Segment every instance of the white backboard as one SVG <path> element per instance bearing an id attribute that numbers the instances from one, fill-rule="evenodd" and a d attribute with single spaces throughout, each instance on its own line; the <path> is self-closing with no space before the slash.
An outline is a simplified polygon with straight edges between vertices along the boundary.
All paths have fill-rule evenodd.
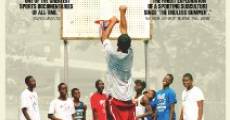
<path id="1" fill-rule="evenodd" d="M 119 7 L 121 4 L 125 4 L 128 6 L 127 13 L 128 32 L 129 36 L 133 39 L 146 39 L 150 38 L 150 32 L 149 21 L 145 19 L 144 11 L 147 7 L 148 1 L 150 0 L 69 0 L 71 1 L 69 2 L 73 4 L 73 9 L 63 9 L 62 12 L 62 31 L 61 35 L 63 39 L 70 39 L 74 40 L 81 39 L 98 39 L 99 37 L 99 30 L 98 25 L 94 23 L 95 20 L 104 19 L 108 19 L 113 16 L 120 17 L 119 14 Z M 120 35 L 119 27 L 118 23 L 113 30 L 113 31 L 110 37 L 115 39 L 116 38 Z"/>

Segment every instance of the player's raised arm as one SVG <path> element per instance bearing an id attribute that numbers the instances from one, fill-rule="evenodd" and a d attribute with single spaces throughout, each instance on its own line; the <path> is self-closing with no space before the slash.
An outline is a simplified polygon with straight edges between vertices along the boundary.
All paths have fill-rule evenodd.
<path id="1" fill-rule="evenodd" d="M 118 19 L 114 16 L 108 21 L 106 22 L 109 22 L 108 26 L 104 26 L 100 24 L 102 28 L 102 34 L 101 38 L 102 42 L 106 39 L 108 39 L 109 38 L 114 26 L 118 21 Z"/>
<path id="2" fill-rule="evenodd" d="M 127 34 L 127 25 L 126 14 L 127 6 L 126 5 L 122 5 L 119 7 L 120 15 L 120 30 L 121 34 Z"/>

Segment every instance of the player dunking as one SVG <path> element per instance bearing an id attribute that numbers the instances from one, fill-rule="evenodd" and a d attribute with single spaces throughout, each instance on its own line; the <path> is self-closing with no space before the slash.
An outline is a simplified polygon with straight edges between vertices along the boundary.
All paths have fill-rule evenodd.
<path id="1" fill-rule="evenodd" d="M 108 21 L 100 21 L 101 30 L 101 40 L 106 53 L 106 57 L 108 70 L 108 74 L 107 78 L 109 82 L 109 94 L 110 94 L 112 98 L 110 100 L 110 109 L 112 116 L 114 120 L 135 120 L 135 106 L 132 101 L 133 85 L 133 81 L 131 76 L 131 72 L 133 61 L 133 51 L 131 47 L 130 49 L 131 42 L 131 38 L 128 36 L 127 31 L 127 27 L 126 14 L 127 6 L 123 5 L 119 7 L 120 13 L 120 30 L 121 34 L 118 38 L 117 43 L 117 50 L 114 50 L 110 41 L 109 38 L 110 35 L 114 26 L 118 21 L 117 17 L 113 17 Z"/>

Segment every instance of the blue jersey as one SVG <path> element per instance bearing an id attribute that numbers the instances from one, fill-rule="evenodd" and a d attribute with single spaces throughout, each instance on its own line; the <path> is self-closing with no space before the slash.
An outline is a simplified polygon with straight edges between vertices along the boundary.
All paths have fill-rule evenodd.
<path id="1" fill-rule="evenodd" d="M 176 104 L 177 100 L 176 99 L 176 95 L 173 89 L 172 89 L 168 87 L 169 88 L 162 89 L 157 92 L 155 100 L 152 103 L 151 101 L 151 106 L 155 108 L 157 113 L 156 115 L 157 119 L 158 120 L 169 120 L 170 118 L 170 105 L 172 104 Z M 176 118 L 176 114 L 174 113 L 173 119 L 175 120 Z"/>

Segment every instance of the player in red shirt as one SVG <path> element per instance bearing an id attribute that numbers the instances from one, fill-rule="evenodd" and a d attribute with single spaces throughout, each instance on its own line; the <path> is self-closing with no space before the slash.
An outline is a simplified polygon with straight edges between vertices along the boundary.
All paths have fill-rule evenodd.
<path id="1" fill-rule="evenodd" d="M 92 110 L 93 116 L 93 120 L 107 120 L 106 104 L 106 100 L 108 99 L 107 95 L 103 93 L 104 88 L 104 84 L 102 80 L 97 80 L 95 84 L 95 86 L 97 90 L 98 91 L 93 94 L 92 95 L 90 98 L 90 102 Z"/>

